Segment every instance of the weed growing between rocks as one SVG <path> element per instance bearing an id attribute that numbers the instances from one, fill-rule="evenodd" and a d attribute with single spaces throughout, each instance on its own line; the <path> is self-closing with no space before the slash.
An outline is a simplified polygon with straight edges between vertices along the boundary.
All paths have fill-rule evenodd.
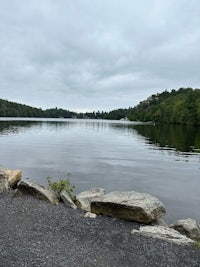
<path id="1" fill-rule="evenodd" d="M 63 190 L 66 191 L 72 200 L 75 201 L 75 195 L 74 197 L 73 192 L 75 189 L 75 185 L 72 185 L 69 179 L 70 174 L 68 172 L 67 177 L 68 177 L 67 179 L 63 179 L 56 181 L 53 182 L 51 177 L 48 177 L 46 178 L 49 186 L 59 197 L 60 195 L 60 194 Z"/>

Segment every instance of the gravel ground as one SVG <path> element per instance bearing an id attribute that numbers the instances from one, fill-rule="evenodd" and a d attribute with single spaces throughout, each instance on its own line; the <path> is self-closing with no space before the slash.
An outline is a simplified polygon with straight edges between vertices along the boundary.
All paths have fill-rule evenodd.
<path id="1" fill-rule="evenodd" d="M 171 266 L 176 267 L 185 267 L 200 266 L 200 249 L 196 249 L 192 246 L 182 246 L 159 240 L 130 234 L 132 229 L 138 229 L 141 224 L 128 222 L 121 220 L 100 216 L 96 219 L 84 218 L 84 212 L 80 210 L 75 210 L 65 207 L 61 202 L 58 207 L 29 196 L 12 197 L 12 194 L 0 194 L 0 267 L 6 267 L 41 266 L 76 267 L 80 266 L 89 267 L 124 267 L 128 266 L 141 267 Z"/>

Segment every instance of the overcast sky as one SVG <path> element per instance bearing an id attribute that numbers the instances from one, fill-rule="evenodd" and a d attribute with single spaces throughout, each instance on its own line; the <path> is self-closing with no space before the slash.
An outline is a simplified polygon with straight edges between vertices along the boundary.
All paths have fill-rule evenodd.
<path id="1" fill-rule="evenodd" d="M 44 0 L 0 0 L 0 98 L 43 108 L 56 107 L 77 111 L 110 110 L 123 107 L 134 106 L 152 94 L 182 87 L 200 88 L 200 0 L 194 0 Z"/>

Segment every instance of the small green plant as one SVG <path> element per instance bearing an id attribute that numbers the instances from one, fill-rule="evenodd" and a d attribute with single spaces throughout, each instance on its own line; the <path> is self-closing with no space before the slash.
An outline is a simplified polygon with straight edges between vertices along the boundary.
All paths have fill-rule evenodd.
<path id="1" fill-rule="evenodd" d="M 55 193 L 59 196 L 62 190 L 65 190 L 74 202 L 75 198 L 75 197 L 72 193 L 75 189 L 75 185 L 72 185 L 69 179 L 69 178 L 65 180 L 63 179 L 56 181 L 52 182 L 52 178 L 50 177 L 48 177 L 46 178 L 49 186 Z M 68 172 L 67 177 L 71 176 L 70 172 L 69 174 Z"/>
<path id="2" fill-rule="evenodd" d="M 194 244 L 195 248 L 200 249 L 200 240 L 194 240 Z"/>

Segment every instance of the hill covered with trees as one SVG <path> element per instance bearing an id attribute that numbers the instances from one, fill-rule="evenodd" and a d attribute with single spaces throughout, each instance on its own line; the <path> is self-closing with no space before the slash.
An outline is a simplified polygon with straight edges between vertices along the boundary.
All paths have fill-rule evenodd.
<path id="1" fill-rule="evenodd" d="M 12 102 L 6 100 L 0 99 L 0 117 L 43 117 L 43 110 L 41 109 L 35 108 L 25 105 Z"/>
<path id="2" fill-rule="evenodd" d="M 67 118 L 71 118 L 77 114 L 75 113 L 67 110 L 55 108 L 43 110 L 41 108 L 37 108 L 26 105 L 8 101 L 6 100 L 0 99 L 0 117 L 33 117 L 56 118 L 62 117 Z"/>
<path id="3" fill-rule="evenodd" d="M 189 125 L 200 125 L 200 89 L 185 88 L 181 88 L 177 91 L 173 89 L 171 92 L 165 91 L 159 94 L 153 95 L 146 100 L 142 102 L 131 110 L 131 112 L 127 115 L 130 120 L 135 121 L 152 121 L 158 123 L 176 124 Z"/>
<path id="4" fill-rule="evenodd" d="M 43 110 L 40 108 L 36 108 L 29 106 L 12 102 L 6 100 L 0 99 L 0 117 L 33 117 L 56 118 L 81 118 L 100 119 L 119 120 L 126 117 L 132 121 L 151 121 L 156 123 L 165 124 L 197 125 L 200 125 L 200 89 L 184 88 L 180 88 L 179 90 L 165 91 L 159 94 L 155 94 L 151 96 L 146 100 L 141 102 L 136 106 L 132 108 L 130 107 L 127 109 L 119 109 L 113 110 L 109 112 L 94 112 L 78 113 L 62 109 L 56 108 L 49 109 Z"/>

